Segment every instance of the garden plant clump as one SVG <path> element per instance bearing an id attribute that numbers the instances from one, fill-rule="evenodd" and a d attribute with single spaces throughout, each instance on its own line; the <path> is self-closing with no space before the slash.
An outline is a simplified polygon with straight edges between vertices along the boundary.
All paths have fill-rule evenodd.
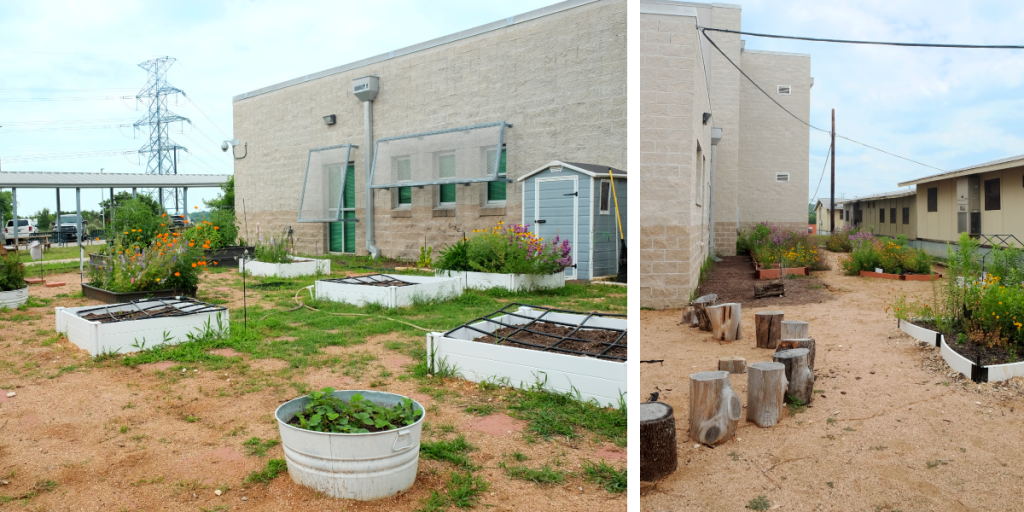
<path id="1" fill-rule="evenodd" d="M 1024 250 L 1012 247 L 1006 248 L 994 247 L 985 259 L 984 272 L 979 252 L 979 241 L 963 233 L 959 241 L 959 251 L 949 248 L 947 264 L 948 279 L 940 286 L 935 283 L 934 296 L 931 301 L 916 301 L 898 294 L 891 306 L 896 317 L 943 333 L 949 346 L 974 362 L 979 357 L 983 365 L 1017 362 L 1024 346 Z"/>
<path id="2" fill-rule="evenodd" d="M 866 232 L 861 232 L 850 237 L 853 244 L 853 249 L 849 256 L 840 258 L 840 266 L 847 275 L 858 275 L 860 271 L 868 271 L 873 272 L 878 268 L 882 268 L 884 273 L 895 274 L 932 274 L 932 259 L 925 251 L 912 248 L 907 245 L 907 236 L 901 235 L 895 239 L 884 237 L 875 238 Z"/>
<path id="3" fill-rule="evenodd" d="M 829 268 L 824 259 L 823 255 L 819 253 L 814 237 L 806 233 L 791 231 L 765 223 L 759 223 L 758 225 L 741 233 L 737 240 L 737 252 L 749 251 L 755 262 L 766 268 L 790 268 L 805 267 L 811 270 L 825 270 Z"/>
<path id="4" fill-rule="evenodd" d="M 8 253 L 7 255 L 0 257 L 0 292 L 4 292 L 24 289 L 27 285 L 25 278 L 26 272 L 24 264 L 20 261 L 17 255 L 13 253 Z"/>
<path id="5" fill-rule="evenodd" d="M 828 235 L 823 235 L 825 248 L 830 251 L 835 252 L 851 252 L 853 249 L 853 240 L 866 237 L 870 237 L 870 233 L 862 231 L 861 227 L 847 226 L 838 228 L 833 232 Z"/>
<path id="6" fill-rule="evenodd" d="M 572 266 L 571 247 L 568 240 L 562 240 L 557 235 L 553 241 L 547 242 L 530 231 L 530 224 L 522 225 L 516 224 L 506 225 L 502 222 L 490 230 L 475 230 L 472 236 L 442 250 L 434 266 L 435 270 L 450 271 L 466 271 L 511 274 L 526 274 L 547 275 L 562 272 L 566 268 Z"/>
<path id="7" fill-rule="evenodd" d="M 202 247 L 209 246 L 210 240 L 198 235 L 198 231 L 193 230 L 192 235 L 169 232 L 166 220 L 155 227 L 128 228 L 113 239 L 109 247 L 111 257 L 106 265 L 89 264 L 89 285 L 113 292 L 142 292 L 166 289 L 183 290 L 196 290 L 199 280 L 199 274 L 205 267 L 207 262 L 202 258 Z"/>
<path id="8" fill-rule="evenodd" d="M 416 410 L 412 401 L 404 397 L 402 403 L 390 408 L 382 406 L 365 399 L 359 394 L 354 394 L 348 403 L 333 396 L 335 389 L 326 387 L 318 391 L 314 391 L 309 394 L 310 402 L 303 412 L 298 413 L 289 423 L 302 429 L 319 432 L 338 433 L 364 433 L 388 431 L 412 425 L 422 417 L 423 412 Z"/>
<path id="9" fill-rule="evenodd" d="M 266 240 L 257 221 L 257 234 L 258 240 L 255 246 L 255 260 L 264 263 L 291 263 L 294 257 L 298 254 L 288 241 L 287 232 L 282 232 L 280 239 L 273 237 Z"/>

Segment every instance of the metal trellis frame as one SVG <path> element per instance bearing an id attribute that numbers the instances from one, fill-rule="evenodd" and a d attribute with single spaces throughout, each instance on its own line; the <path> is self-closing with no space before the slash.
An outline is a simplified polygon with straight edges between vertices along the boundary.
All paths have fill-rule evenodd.
<path id="1" fill-rule="evenodd" d="M 95 313 L 105 313 L 112 321 L 119 322 L 154 318 L 187 316 L 196 314 L 228 311 L 225 307 L 207 303 L 187 297 L 167 298 L 140 299 L 120 304 L 105 305 L 94 308 L 80 310 L 76 313 L 80 318 Z M 110 307 L 130 306 L 135 309 L 123 309 L 119 311 L 111 311 Z M 143 313 L 144 317 L 132 317 L 137 313 Z M 168 308 L 174 309 L 176 311 L 160 311 Z"/>
<path id="2" fill-rule="evenodd" d="M 321 281 L 344 284 L 363 285 L 374 285 L 384 283 L 391 283 L 391 286 L 410 286 L 416 284 L 405 281 L 383 274 L 371 274 L 369 275 L 331 279 L 326 279 Z"/>

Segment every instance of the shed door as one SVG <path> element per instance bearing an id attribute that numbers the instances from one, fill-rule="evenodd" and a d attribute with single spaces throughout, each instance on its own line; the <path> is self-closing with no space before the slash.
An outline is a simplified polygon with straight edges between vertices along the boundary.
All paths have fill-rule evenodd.
<path id="1" fill-rule="evenodd" d="M 329 248 L 330 252 L 354 253 L 356 244 L 356 222 L 335 222 L 330 224 L 329 237 Z M 339 218 L 355 219 L 355 174 L 354 163 L 349 163 L 346 169 L 345 185 L 342 194 L 342 211 Z"/>
<path id="2" fill-rule="evenodd" d="M 572 250 L 573 266 L 565 270 L 566 278 L 576 279 L 577 242 L 578 182 L 576 176 L 553 178 L 540 178 L 535 181 L 535 206 L 534 231 L 546 242 L 553 242 L 556 236 L 563 240 L 568 239 Z"/>

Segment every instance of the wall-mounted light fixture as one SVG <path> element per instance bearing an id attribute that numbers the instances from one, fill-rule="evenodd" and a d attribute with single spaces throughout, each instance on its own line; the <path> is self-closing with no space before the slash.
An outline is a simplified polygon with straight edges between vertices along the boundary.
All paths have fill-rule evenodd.
<path id="1" fill-rule="evenodd" d="M 703 117 L 702 124 L 706 125 L 712 116 L 712 114 L 710 113 L 705 112 L 704 114 L 703 112 Z"/>
<path id="2" fill-rule="evenodd" d="M 222 151 L 227 152 L 230 146 L 232 150 L 232 154 L 235 159 L 243 159 L 247 154 L 247 141 L 244 145 L 245 153 L 240 157 L 235 154 L 234 148 L 239 144 L 239 140 L 235 139 L 230 140 L 226 140 L 222 143 L 221 147 Z"/>
<path id="3" fill-rule="evenodd" d="M 323 119 L 326 125 L 332 125 L 336 124 L 336 115 L 334 114 L 330 114 L 332 115 L 323 116 Z"/>

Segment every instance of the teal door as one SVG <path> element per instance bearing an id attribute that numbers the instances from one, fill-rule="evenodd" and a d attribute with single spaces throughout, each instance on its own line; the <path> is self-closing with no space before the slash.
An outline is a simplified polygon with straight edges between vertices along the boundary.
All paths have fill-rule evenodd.
<path id="1" fill-rule="evenodd" d="M 356 244 L 355 230 L 356 222 L 334 222 L 330 224 L 329 237 L 329 250 L 333 252 L 354 253 Z M 342 208 L 340 219 L 355 219 L 355 176 L 354 163 L 350 163 L 346 169 L 345 185 L 342 193 L 343 197 Z"/>

